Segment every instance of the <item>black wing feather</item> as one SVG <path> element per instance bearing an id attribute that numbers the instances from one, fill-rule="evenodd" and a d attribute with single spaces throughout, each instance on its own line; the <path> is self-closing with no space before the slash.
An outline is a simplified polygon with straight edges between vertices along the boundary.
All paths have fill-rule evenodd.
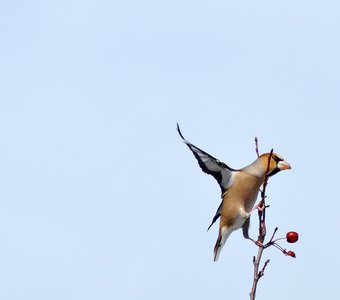
<path id="1" fill-rule="evenodd" d="M 223 194 L 226 190 L 233 171 L 238 171 L 231 168 L 224 163 L 197 147 L 195 146 L 185 139 L 181 132 L 178 123 L 177 125 L 177 130 L 179 134 L 185 143 L 193 153 L 198 162 L 199 166 L 201 167 L 202 171 L 212 176 L 216 179 L 220 186 Z"/>
<path id="2" fill-rule="evenodd" d="M 209 231 L 209 230 L 212 226 L 218 219 L 221 215 L 221 210 L 223 202 L 223 201 L 222 199 L 221 203 L 218 208 L 209 227 L 208 227 L 207 231 Z"/>

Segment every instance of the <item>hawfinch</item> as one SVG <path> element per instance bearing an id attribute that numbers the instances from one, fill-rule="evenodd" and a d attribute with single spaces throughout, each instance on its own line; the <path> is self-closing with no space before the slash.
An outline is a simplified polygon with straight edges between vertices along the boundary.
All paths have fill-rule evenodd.
<path id="1" fill-rule="evenodd" d="M 239 170 L 233 169 L 225 164 L 192 144 L 183 137 L 178 124 L 177 129 L 179 134 L 185 143 L 193 153 L 202 171 L 213 176 L 219 184 L 222 192 L 222 201 L 216 212 L 211 224 L 208 229 L 220 218 L 219 233 L 214 249 L 214 261 L 218 260 L 221 250 L 231 233 L 236 230 L 242 228 L 244 237 L 249 239 L 248 231 L 249 229 L 250 216 L 257 198 L 260 188 L 265 178 L 268 169 L 268 177 L 269 177 L 283 170 L 291 169 L 290 165 L 279 155 L 275 153 L 268 153 L 262 154 L 259 158 L 249 165 Z"/>

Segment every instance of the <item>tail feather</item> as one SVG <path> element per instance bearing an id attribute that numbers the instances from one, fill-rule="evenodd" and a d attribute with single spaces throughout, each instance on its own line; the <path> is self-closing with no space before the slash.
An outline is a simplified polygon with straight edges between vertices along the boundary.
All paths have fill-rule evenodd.
<path id="1" fill-rule="evenodd" d="M 221 243 L 221 239 L 222 239 L 221 235 L 219 235 L 214 248 L 214 261 L 216 262 L 218 260 L 220 252 L 222 248 Z"/>
<path id="2" fill-rule="evenodd" d="M 214 261 L 216 262 L 218 259 L 221 251 L 223 247 L 226 242 L 232 231 L 231 229 L 227 227 L 223 227 L 220 231 L 219 235 L 214 248 Z"/>

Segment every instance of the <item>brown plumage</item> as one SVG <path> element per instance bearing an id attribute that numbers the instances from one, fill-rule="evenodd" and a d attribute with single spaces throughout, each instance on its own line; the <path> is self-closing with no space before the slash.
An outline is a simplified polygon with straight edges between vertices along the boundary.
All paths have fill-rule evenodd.
<path id="1" fill-rule="evenodd" d="M 219 233 L 214 249 L 214 261 L 218 260 L 220 252 L 230 234 L 236 230 L 242 228 L 244 237 L 249 239 L 248 231 L 249 227 L 250 213 L 254 206 L 261 186 L 265 178 L 268 169 L 268 176 L 272 176 L 282 170 L 291 169 L 290 165 L 279 155 L 274 152 L 270 157 L 270 153 L 266 153 L 262 155 L 251 164 L 244 168 L 237 170 L 231 168 L 222 162 L 187 141 L 183 136 L 177 123 L 177 130 L 185 143 L 193 153 L 197 160 L 203 172 L 212 175 L 218 182 L 222 191 L 222 202 L 217 210 L 209 229 L 218 218 L 220 218 Z"/>

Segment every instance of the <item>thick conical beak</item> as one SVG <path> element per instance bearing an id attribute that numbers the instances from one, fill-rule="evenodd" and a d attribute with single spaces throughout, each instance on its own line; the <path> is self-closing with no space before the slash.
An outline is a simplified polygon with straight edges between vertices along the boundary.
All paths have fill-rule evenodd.
<path id="1" fill-rule="evenodd" d="M 286 170 L 291 169 L 291 168 L 290 164 L 285 161 L 279 161 L 277 167 L 281 170 Z"/>

